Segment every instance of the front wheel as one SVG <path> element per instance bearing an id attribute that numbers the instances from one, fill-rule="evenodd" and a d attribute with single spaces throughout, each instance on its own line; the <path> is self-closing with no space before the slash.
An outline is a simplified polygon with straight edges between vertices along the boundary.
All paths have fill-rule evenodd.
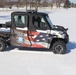
<path id="1" fill-rule="evenodd" d="M 58 54 L 65 54 L 66 50 L 66 46 L 64 42 L 60 41 L 58 41 L 54 43 L 52 47 L 52 49 L 53 53 Z"/>
<path id="2" fill-rule="evenodd" d="M 0 51 L 4 51 L 6 48 L 5 43 L 4 42 L 0 40 Z"/>

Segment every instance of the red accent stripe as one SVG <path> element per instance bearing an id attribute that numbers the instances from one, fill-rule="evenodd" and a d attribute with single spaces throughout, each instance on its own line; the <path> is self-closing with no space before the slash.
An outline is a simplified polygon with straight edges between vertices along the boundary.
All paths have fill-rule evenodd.
<path id="1" fill-rule="evenodd" d="M 30 45 L 31 44 L 27 44 L 23 43 L 21 46 L 25 47 L 29 47 Z"/>
<path id="2" fill-rule="evenodd" d="M 32 44 L 32 47 L 39 48 L 45 48 L 45 47 L 38 44 Z"/>
<path id="3" fill-rule="evenodd" d="M 24 36 L 25 39 L 27 40 L 31 39 L 29 40 L 33 42 L 35 38 L 32 37 L 34 36 L 29 36 L 29 39 L 28 36 Z M 33 35 L 36 36 L 40 33 L 36 32 L 29 31 L 27 32 L 29 35 Z"/>
<path id="4" fill-rule="evenodd" d="M 28 31 L 28 34 L 34 35 L 38 35 L 40 33 L 38 32 Z"/>
<path id="5" fill-rule="evenodd" d="M 45 48 L 45 47 L 38 44 L 32 44 L 32 46 L 30 47 L 35 48 Z M 25 47 L 29 47 L 31 45 L 29 44 L 24 44 L 26 43 L 22 44 L 21 46 Z"/>
<path id="6" fill-rule="evenodd" d="M 24 36 L 25 40 L 30 40 L 32 43 L 34 40 L 34 38 L 30 37 L 29 38 L 25 36 L 25 38 Z"/>

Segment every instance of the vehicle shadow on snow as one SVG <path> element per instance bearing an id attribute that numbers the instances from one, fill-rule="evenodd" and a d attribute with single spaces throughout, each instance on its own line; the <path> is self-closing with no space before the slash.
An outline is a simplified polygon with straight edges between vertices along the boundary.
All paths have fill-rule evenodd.
<path id="1" fill-rule="evenodd" d="M 70 53 L 70 52 L 76 48 L 76 42 L 69 42 L 67 45 L 67 49 L 66 54 Z"/>
<path id="2" fill-rule="evenodd" d="M 42 48 L 32 48 L 24 47 L 20 47 L 14 46 L 16 47 L 11 46 L 13 47 L 9 47 L 5 50 L 8 51 L 10 51 L 15 49 L 16 48 L 21 51 L 42 51 L 47 52 L 50 51 L 48 52 L 52 51 L 50 49 Z"/>
<path id="3" fill-rule="evenodd" d="M 51 50 L 50 49 L 40 48 L 32 48 L 20 47 L 9 47 L 5 50 L 8 51 L 10 51 L 15 49 L 16 48 L 21 51 L 34 51 L 47 52 L 51 52 Z M 76 42 L 69 42 L 67 45 L 66 55 L 67 54 L 69 53 L 76 48 Z"/>

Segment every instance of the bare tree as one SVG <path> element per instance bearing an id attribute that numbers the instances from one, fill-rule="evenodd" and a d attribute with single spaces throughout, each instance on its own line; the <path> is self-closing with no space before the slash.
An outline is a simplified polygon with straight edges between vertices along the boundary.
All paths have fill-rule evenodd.
<path id="1" fill-rule="evenodd" d="M 60 5 L 63 3 L 65 3 L 65 0 L 51 0 L 52 3 L 56 5 L 56 7 L 59 7 L 60 9 Z"/>
<path id="2" fill-rule="evenodd" d="M 70 8 L 71 4 L 72 3 L 68 0 L 66 0 L 64 6 L 64 8 L 67 8 L 65 9 Z"/>
<path id="3" fill-rule="evenodd" d="M 4 0 L 0 0 L 0 7 L 4 8 L 2 7 L 4 7 L 4 2 L 5 4 Z"/>
<path id="4" fill-rule="evenodd" d="M 36 3 L 35 8 L 37 11 L 40 4 L 41 0 L 35 0 L 35 5 Z"/>
<path id="5" fill-rule="evenodd" d="M 2 7 L 7 6 L 11 8 L 14 4 L 18 9 L 20 6 L 26 6 L 26 11 L 28 6 L 29 6 L 31 11 L 32 7 L 34 7 L 37 11 L 38 9 L 38 8 L 42 6 L 42 7 L 46 7 L 51 6 L 51 8 L 55 5 L 57 6 L 55 7 L 60 7 L 63 2 L 64 4 L 66 0 L 0 0 L 0 7 Z M 76 5 L 72 3 L 71 5 L 72 7 Z"/>
<path id="6" fill-rule="evenodd" d="M 20 0 L 18 0 L 17 3 L 17 8 L 19 8 Z"/>

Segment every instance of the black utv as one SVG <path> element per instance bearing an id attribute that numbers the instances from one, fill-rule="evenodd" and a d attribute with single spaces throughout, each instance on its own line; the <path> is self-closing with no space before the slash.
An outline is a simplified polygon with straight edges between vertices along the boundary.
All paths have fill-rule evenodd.
<path id="1" fill-rule="evenodd" d="M 64 54 L 66 51 L 66 44 L 67 44 L 69 40 L 69 35 L 68 37 L 67 30 L 69 29 L 65 29 L 65 28 L 61 26 L 57 26 L 53 25 L 49 18 L 48 14 L 47 13 L 39 12 L 32 10 L 31 11 L 23 12 L 13 12 L 11 15 L 11 22 L 7 22 L 5 25 L 5 27 L 2 26 L 0 29 L 0 51 L 4 51 L 7 46 L 17 46 L 24 47 L 39 48 L 44 48 L 51 49 L 54 53 L 59 54 Z"/>

